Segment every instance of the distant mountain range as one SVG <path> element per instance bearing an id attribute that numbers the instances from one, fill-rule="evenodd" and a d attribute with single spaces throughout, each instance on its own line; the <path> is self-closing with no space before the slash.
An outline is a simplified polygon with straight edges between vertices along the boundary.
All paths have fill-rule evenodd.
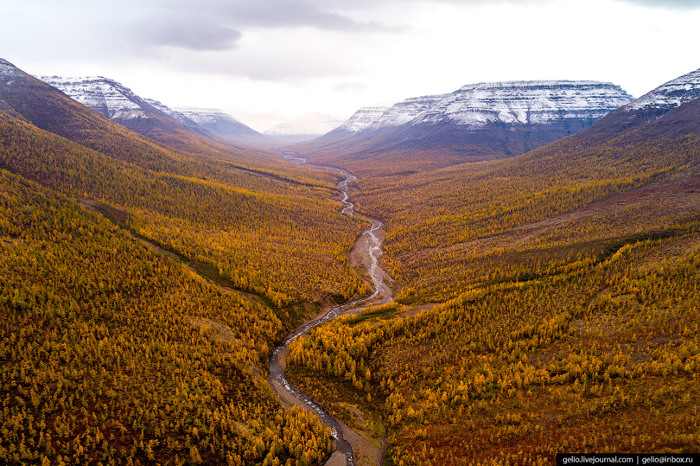
<path id="1" fill-rule="evenodd" d="M 609 112 L 632 101 L 632 97 L 616 84 L 591 81 L 511 81 L 471 84 L 447 94 L 410 98 L 389 107 L 369 107 L 360 109 L 345 123 L 312 143 L 306 148 L 322 152 L 333 151 L 348 155 L 378 153 L 390 151 L 419 151 L 446 150 L 468 157 L 487 158 L 517 155 L 584 129 Z"/>
<path id="2" fill-rule="evenodd" d="M 236 143 L 262 142 L 266 137 L 220 110 L 196 109 L 174 110 L 155 100 L 140 97 L 123 85 L 111 79 L 103 77 L 89 77 L 79 78 L 52 76 L 41 76 L 40 79 L 60 90 L 73 99 L 91 108 L 106 117 L 128 128 L 150 137 L 156 137 L 164 132 L 169 133 L 186 128 L 207 137 Z"/>
<path id="3" fill-rule="evenodd" d="M 291 128 L 283 127 L 261 134 L 225 113 L 215 109 L 173 109 L 153 99 L 143 98 L 116 81 L 104 77 L 72 78 L 45 76 L 40 79 L 75 100 L 109 119 L 171 148 L 192 153 L 213 149 L 221 151 L 219 144 L 267 147 L 273 139 L 279 143 L 292 144 L 309 156 L 325 163 L 341 163 L 355 159 L 377 158 L 377 162 L 393 160 L 422 160 L 425 167 L 444 166 L 462 162 L 514 156 L 545 145 L 574 133 L 608 135 L 623 132 L 654 120 L 669 111 L 700 96 L 700 70 L 696 70 L 666 83 L 636 100 L 616 84 L 593 81 L 515 81 L 469 84 L 451 93 L 410 98 L 392 105 L 360 108 L 350 119 L 316 140 L 297 143 L 309 135 L 297 135 Z M 0 74 L 8 83 L 23 73 L 8 62 L 0 61 Z M 47 124 L 50 114 L 44 112 L 35 116 Z M 606 125 L 592 125 L 606 115 Z M 316 125 L 320 128 L 329 124 L 326 119 Z M 24 101 L 23 108 L 31 104 Z"/>

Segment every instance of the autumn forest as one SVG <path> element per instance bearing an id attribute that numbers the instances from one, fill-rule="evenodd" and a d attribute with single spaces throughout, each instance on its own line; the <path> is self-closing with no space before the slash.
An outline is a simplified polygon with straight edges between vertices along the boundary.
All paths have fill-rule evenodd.
<path id="1" fill-rule="evenodd" d="M 174 126 L 172 131 L 137 132 L 114 122 L 17 68 L 0 83 L 0 464 L 151 464 L 310 465 L 345 464 L 336 454 L 347 439 L 354 464 L 413 465 L 552 464 L 558 452 L 700 453 L 700 102 L 697 98 L 644 122 L 617 124 L 618 110 L 583 131 L 515 156 L 472 157 L 436 147 L 397 147 L 374 157 L 349 146 L 246 146 Z M 272 383 L 271 360 L 275 347 L 283 349 L 285 380 L 343 426 L 339 433 L 303 402 L 291 401 Z M 377 240 L 382 253 L 373 255 L 367 243 Z M 391 292 L 374 294 L 379 279 Z"/>

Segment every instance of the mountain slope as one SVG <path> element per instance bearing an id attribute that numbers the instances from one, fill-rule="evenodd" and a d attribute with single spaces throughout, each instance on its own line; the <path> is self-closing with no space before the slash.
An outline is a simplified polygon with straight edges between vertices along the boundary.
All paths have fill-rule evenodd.
<path id="1" fill-rule="evenodd" d="M 348 299 L 364 286 L 358 276 L 347 267 L 347 253 L 362 225 L 362 221 L 338 215 L 337 204 L 329 200 L 333 193 L 332 176 L 324 173 L 320 180 L 314 180 L 312 171 L 299 178 L 285 169 L 286 161 L 268 158 L 262 168 L 254 168 L 255 155 L 249 156 L 250 165 L 242 166 L 204 154 L 196 158 L 175 153 L 71 100 L 52 87 L 13 68 L 9 85 L 0 79 L 0 97 L 34 121 L 58 133 L 48 132 L 10 112 L 0 112 L 0 167 L 21 175 L 72 196 L 85 197 L 111 204 L 129 218 L 128 227 L 142 236 L 173 250 L 182 256 L 205 264 L 238 288 L 260 294 L 289 321 L 301 318 L 306 310 L 303 305 L 336 295 Z M 315 268 L 318 276 L 304 278 L 305 272 Z M 314 263 L 317 250 L 318 270 Z"/>
<path id="2" fill-rule="evenodd" d="M 280 320 L 260 300 L 217 288 L 97 214 L 86 210 L 76 201 L 0 167 L 0 359 L 2 363 L 0 398 L 14 401 L 6 405 L 0 417 L 0 460 L 3 464 L 128 463 L 138 464 L 191 462 L 213 464 L 248 461 L 262 463 L 266 456 L 320 462 L 331 449 L 330 432 L 308 412 L 284 409 L 259 374 L 265 370 L 268 348 L 286 333 Z M 0 165 L 4 165 L 7 148 L 17 149 L 17 138 L 0 144 Z M 32 158 L 32 148 L 44 145 L 38 129 L 23 159 Z M 48 176 L 56 182 L 67 174 L 49 165 Z M 70 153 L 54 153 L 55 157 L 70 158 Z"/>
<path id="3" fill-rule="evenodd" d="M 118 159 L 134 163 L 147 168 L 173 170 L 183 161 L 182 157 L 166 150 L 151 140 L 130 131 L 71 99 L 52 86 L 25 73 L 3 59 L 0 63 L 0 77 L 0 97 L 8 106 L 25 119 L 40 128 L 104 153 Z"/>
<path id="4" fill-rule="evenodd" d="M 205 109 L 192 108 L 188 109 L 179 109 L 175 111 L 199 125 L 215 135 L 228 140 L 241 143 L 262 143 L 266 141 L 265 136 L 237 120 L 226 113 L 216 109 Z"/>
<path id="5" fill-rule="evenodd" d="M 353 159 L 371 156 L 385 159 L 388 152 L 403 152 L 406 159 L 435 158 L 434 166 L 447 165 L 461 161 L 513 156 L 582 130 L 612 110 L 631 101 L 631 97 L 617 85 L 591 81 L 515 81 L 467 85 L 449 94 L 414 98 L 398 103 L 379 114 L 376 110 L 360 112 L 344 125 L 321 138 L 297 148 L 320 160 L 335 160 L 351 163 Z M 442 161 L 435 156 L 438 150 L 443 152 Z M 370 114 L 374 120 L 368 122 Z"/>
<path id="6" fill-rule="evenodd" d="M 115 81 L 104 77 L 72 78 L 53 76 L 45 76 L 41 79 L 64 93 L 74 100 L 93 109 L 106 118 L 152 139 L 162 143 L 172 149 L 183 150 L 192 153 L 204 152 L 213 148 L 210 132 L 192 120 L 174 112 L 160 102 L 141 98 L 126 87 Z"/>
<path id="7" fill-rule="evenodd" d="M 394 280 L 396 303 L 334 321 L 292 344 L 288 360 L 291 380 L 341 416 L 348 404 L 360 409 L 363 419 L 381 419 L 387 427 L 387 461 L 393 464 L 552 464 L 555 454 L 572 451 L 661 452 L 698 452 L 695 401 L 700 395 L 696 377 L 700 368 L 700 132 L 700 101 L 691 85 L 659 113 L 618 128 L 618 110 L 599 120 L 589 129 L 512 158 L 454 165 L 417 173 L 387 174 L 373 158 L 353 160 L 356 167 L 365 164 L 366 177 L 358 179 L 357 210 L 383 220 L 387 230 L 383 259 Z"/>
<path id="8" fill-rule="evenodd" d="M 190 130 L 178 130 L 160 141 L 156 141 L 128 129 L 70 98 L 52 86 L 24 72 L 5 60 L 0 59 L 0 104 L 6 112 L 24 119 L 41 128 L 114 158 L 156 171 L 164 171 L 235 184 L 241 187 L 255 186 L 262 180 L 283 189 L 289 188 L 290 184 L 315 184 L 309 177 L 309 170 L 281 163 L 276 155 L 259 151 L 243 150 L 211 140 Z M 330 181 L 332 177 L 318 171 L 314 175 Z"/>
<path id="9" fill-rule="evenodd" d="M 672 110 L 684 104 L 700 97 L 700 68 L 667 82 L 628 104 L 607 115 L 600 125 L 595 125 L 583 134 L 596 134 L 601 138 L 608 138 L 653 122 L 660 117 Z"/>
<path id="10" fill-rule="evenodd" d="M 249 144 L 264 142 L 263 136 L 239 122 L 222 114 L 217 115 L 216 124 L 212 124 L 212 115 L 205 117 L 193 112 L 189 116 L 174 110 L 155 100 L 142 98 L 118 82 L 104 77 L 72 78 L 53 76 L 45 76 L 40 78 L 75 100 L 91 108 L 106 118 L 158 142 L 171 149 L 193 155 L 214 154 L 220 157 L 236 157 L 241 155 L 242 148 L 237 146 L 243 143 Z M 197 120 L 210 122 L 202 125 Z"/>

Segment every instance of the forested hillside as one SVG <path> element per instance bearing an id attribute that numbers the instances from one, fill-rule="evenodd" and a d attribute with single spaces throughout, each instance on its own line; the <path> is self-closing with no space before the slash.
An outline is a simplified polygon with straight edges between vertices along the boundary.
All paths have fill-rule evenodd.
<path id="1" fill-rule="evenodd" d="M 86 212 L 78 203 L 0 169 L 0 248 L 3 260 L 0 264 L 0 310 L 0 360 L 3 400 L 0 431 L 0 457 L 4 463 L 70 464 L 96 462 L 115 464 L 147 462 L 229 464 L 294 459 L 318 462 L 330 449 L 330 436 L 317 420 L 305 412 L 281 409 L 264 378 L 269 344 L 284 334 L 283 325 L 270 309 L 254 300 L 217 289 L 180 265 L 164 258 L 97 214 Z"/>
<path id="2" fill-rule="evenodd" d="M 267 382 L 268 351 L 299 323 L 333 300 L 344 301 L 367 290 L 367 285 L 349 265 L 348 253 L 364 221 L 340 215 L 334 177 L 318 170 L 300 168 L 278 158 L 233 150 L 178 151 L 143 137 L 101 117 L 16 69 L 0 86 L 0 313 L 0 359 L 3 407 L 0 416 L 0 460 L 4 463 L 82 464 L 96 463 L 320 464 L 333 448 L 329 430 L 308 412 L 283 407 Z"/>
<path id="3" fill-rule="evenodd" d="M 324 171 L 318 182 L 303 171 L 278 159 L 231 152 L 225 160 L 220 153 L 203 151 L 196 155 L 171 151 L 104 118 L 95 112 L 67 98 L 46 84 L 16 69 L 16 76 L 11 85 L 0 86 L 1 96 L 10 108 L 0 115 L 2 148 L 0 167 L 34 180 L 67 194 L 108 204 L 119 211 L 131 230 L 189 259 L 208 264 L 216 274 L 231 282 L 233 287 L 261 295 L 275 308 L 297 307 L 291 311 L 281 311 L 286 325 L 292 325 L 306 313 L 298 305 L 334 297 L 345 301 L 366 286 L 348 265 L 348 252 L 362 225 L 361 221 L 337 215 L 338 205 L 331 201 L 333 183 Z"/>
<path id="4" fill-rule="evenodd" d="M 611 134 L 602 126 L 512 159 L 464 164 L 402 176 L 370 176 L 358 180 L 357 209 L 386 222 L 385 261 L 395 281 L 397 303 L 333 321 L 313 331 L 308 340 L 295 342 L 290 354 L 292 380 L 329 406 L 336 415 L 362 428 L 352 409 L 373 422 L 363 429 L 377 436 L 387 427 L 389 447 L 386 460 L 391 464 L 551 464 L 556 452 L 699 452 L 697 399 L 700 356 L 699 322 L 700 298 L 700 141 L 696 114 L 700 102 L 693 101 L 641 127 Z M 364 161 L 371 173 L 372 158 Z"/>
<path id="5" fill-rule="evenodd" d="M 634 115 L 620 108 L 580 133 L 509 159 L 490 153 L 469 162 L 431 145 L 416 156 L 409 148 L 333 159 L 357 174 L 296 165 L 264 150 L 253 152 L 209 140 L 184 128 L 152 139 L 122 127 L 0 59 L 0 463 L 12 464 L 241 464 L 298 466 L 323 463 L 332 453 L 353 458 L 353 433 L 325 428 L 311 411 L 283 406 L 281 398 L 314 404 L 293 392 L 285 376 L 337 418 L 364 434 L 386 464 L 550 464 L 557 452 L 700 452 L 698 400 L 700 393 L 700 98 L 673 100 L 673 105 Z M 380 307 L 363 307 L 391 300 L 391 293 L 360 299 L 370 293 L 368 270 L 378 282 L 387 271 L 395 300 Z M 274 394 L 275 380 L 289 397 Z M 323 309 L 325 317 L 301 326 Z M 338 189 L 339 172 L 348 177 Z"/>

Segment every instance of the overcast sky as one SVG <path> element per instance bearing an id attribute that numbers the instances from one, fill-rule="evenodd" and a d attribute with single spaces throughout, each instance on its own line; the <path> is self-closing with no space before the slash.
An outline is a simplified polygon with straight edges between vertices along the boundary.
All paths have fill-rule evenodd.
<path id="1" fill-rule="evenodd" d="M 700 67 L 700 0 L 235 0 L 0 0 L 0 56 L 32 74 L 74 76 L 101 75 L 115 79 L 142 96 L 159 100 L 171 107 L 218 107 L 262 132 L 280 123 L 306 125 L 298 130 L 321 131 L 315 120 L 348 118 L 360 106 L 392 103 L 413 96 L 450 92 L 466 84 L 485 81 L 540 79 L 587 79 L 615 82 L 636 97 L 666 81 Z"/>

